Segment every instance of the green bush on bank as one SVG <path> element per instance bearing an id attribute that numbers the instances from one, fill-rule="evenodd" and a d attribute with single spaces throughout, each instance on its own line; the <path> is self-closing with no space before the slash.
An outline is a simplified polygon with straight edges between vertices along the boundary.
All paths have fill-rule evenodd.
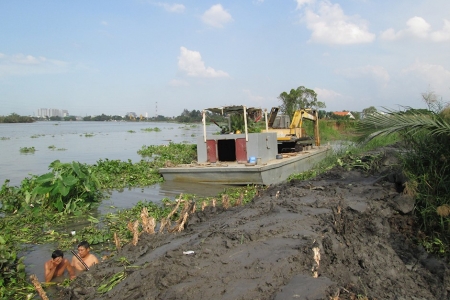
<path id="1" fill-rule="evenodd" d="M 376 137 L 386 137 L 396 134 L 401 138 L 403 150 L 401 155 L 404 173 L 408 179 L 403 191 L 413 196 L 416 200 L 414 211 L 420 231 L 416 240 L 425 247 L 427 251 L 449 256 L 450 246 L 450 169 L 449 165 L 450 149 L 450 107 L 446 107 L 435 99 L 431 102 L 428 94 L 423 94 L 424 99 L 430 110 L 417 110 L 408 108 L 404 111 L 392 111 L 388 110 L 386 114 L 373 114 L 361 121 L 358 130 L 362 133 L 365 140 L 370 140 Z"/>

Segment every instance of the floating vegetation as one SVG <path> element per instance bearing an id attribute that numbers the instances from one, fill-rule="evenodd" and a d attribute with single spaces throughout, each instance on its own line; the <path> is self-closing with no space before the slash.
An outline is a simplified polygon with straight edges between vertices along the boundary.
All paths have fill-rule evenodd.
<path id="1" fill-rule="evenodd" d="M 110 278 L 105 280 L 98 288 L 97 291 L 102 294 L 107 292 L 114 288 L 116 285 L 126 278 L 127 274 L 125 271 L 122 271 L 115 274 Z"/>
<path id="2" fill-rule="evenodd" d="M 34 134 L 36 135 L 32 135 L 31 138 L 37 138 L 41 136 L 46 136 L 43 134 Z"/>
<path id="3" fill-rule="evenodd" d="M 195 134 L 191 134 L 191 137 L 195 137 L 197 135 Z"/>
<path id="4" fill-rule="evenodd" d="M 85 133 L 84 136 L 87 137 L 92 137 L 95 135 L 92 133 Z"/>
<path id="5" fill-rule="evenodd" d="M 166 198 L 162 200 L 164 205 L 140 201 L 134 207 L 94 218 L 88 213 L 101 199 L 103 190 L 109 188 L 118 188 L 132 186 L 147 186 L 163 180 L 157 170 L 168 160 L 178 163 L 192 162 L 196 155 L 196 145 L 171 144 L 144 147 L 139 151 L 152 159 L 135 163 L 116 160 L 101 160 L 94 165 L 90 165 L 73 162 L 68 164 L 55 161 L 49 166 L 50 172 L 40 176 L 33 175 L 24 179 L 19 187 L 9 185 L 9 179 L 0 188 L 1 211 L 5 214 L 0 220 L 1 235 L 0 240 L 0 258 L 5 250 L 9 258 L 3 263 L 2 268 L 4 282 L 0 286 L 0 299 L 25 299 L 27 295 L 34 292 L 33 286 L 27 281 L 23 258 L 17 258 L 18 245 L 27 244 L 57 243 L 59 248 L 65 250 L 72 248 L 76 240 L 86 240 L 92 245 L 100 245 L 101 249 L 113 251 L 132 241 L 133 236 L 128 227 L 129 221 L 143 219 L 137 230 L 142 231 L 149 229 L 155 230 L 155 223 L 165 221 L 165 232 L 178 232 L 183 230 L 188 215 L 207 206 L 223 205 L 229 207 L 242 205 L 251 201 L 258 192 L 259 186 L 251 186 L 227 189 L 216 197 L 198 197 L 194 195 L 180 195 L 179 204 Z M 124 268 L 117 273 L 107 275 L 97 289 L 97 293 L 104 293 L 116 287 L 130 272 L 130 262 L 122 260 Z M 89 222 L 88 226 L 77 230 L 75 235 L 57 229 L 64 225 L 78 220 L 77 216 Z M 191 210 L 185 212 L 186 207 Z"/>
<path id="6" fill-rule="evenodd" d="M 130 133 L 135 133 L 135 131 L 131 130 L 126 131 Z"/>
<path id="7" fill-rule="evenodd" d="M 150 132 L 154 131 L 157 132 L 161 131 L 161 129 L 157 127 L 152 128 L 150 127 L 151 128 L 146 128 L 140 129 L 143 131 Z"/>
<path id="8" fill-rule="evenodd" d="M 47 147 L 50 149 L 53 150 L 57 149 L 56 148 L 56 146 L 52 145 L 51 145 Z"/>
<path id="9" fill-rule="evenodd" d="M 10 140 L 10 138 L 8 137 L 0 137 L 0 140 Z"/>
<path id="10" fill-rule="evenodd" d="M 36 151 L 35 147 L 24 147 L 20 148 L 20 153 L 34 153 Z"/>
<path id="11" fill-rule="evenodd" d="M 57 151 L 65 151 L 68 149 L 62 148 L 58 148 Z"/>

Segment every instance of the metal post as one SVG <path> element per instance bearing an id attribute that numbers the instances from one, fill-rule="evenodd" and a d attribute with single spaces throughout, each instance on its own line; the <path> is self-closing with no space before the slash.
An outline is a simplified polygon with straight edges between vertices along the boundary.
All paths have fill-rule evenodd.
<path id="1" fill-rule="evenodd" d="M 202 118 L 203 128 L 204 142 L 206 143 L 207 138 L 206 135 L 206 112 L 204 109 L 202 112 Z"/>
<path id="2" fill-rule="evenodd" d="M 266 131 L 268 132 L 268 122 L 267 113 L 267 109 L 264 110 L 265 116 Z"/>
<path id="3" fill-rule="evenodd" d="M 246 140 L 248 143 L 248 136 L 247 121 L 247 115 L 246 106 L 243 106 L 244 118 L 245 130 L 245 134 Z"/>

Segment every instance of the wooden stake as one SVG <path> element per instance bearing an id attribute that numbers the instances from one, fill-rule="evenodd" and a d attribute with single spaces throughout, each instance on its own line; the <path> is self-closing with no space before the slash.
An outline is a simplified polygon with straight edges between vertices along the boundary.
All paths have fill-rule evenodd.
<path id="1" fill-rule="evenodd" d="M 114 232 L 114 239 L 116 247 L 117 250 L 121 250 L 121 246 L 119 236 L 118 238 L 117 232 Z"/>
<path id="2" fill-rule="evenodd" d="M 36 275 L 35 274 L 29 275 L 32 282 L 35 287 L 35 288 L 39 295 L 43 300 L 49 300 L 49 299 L 46 294 L 41 285 Z"/>

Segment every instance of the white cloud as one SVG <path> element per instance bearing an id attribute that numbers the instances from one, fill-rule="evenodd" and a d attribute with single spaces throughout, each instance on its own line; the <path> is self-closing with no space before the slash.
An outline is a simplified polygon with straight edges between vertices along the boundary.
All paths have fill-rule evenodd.
<path id="1" fill-rule="evenodd" d="M 439 65 L 430 64 L 426 63 L 416 62 L 408 68 L 403 69 L 403 73 L 412 74 L 423 81 L 424 81 L 424 85 L 431 85 L 435 90 L 438 94 L 442 94 L 449 95 L 450 81 L 450 71 Z"/>
<path id="2" fill-rule="evenodd" d="M 204 23 L 211 26 L 219 28 L 223 28 L 226 23 L 233 21 L 233 19 L 229 13 L 225 10 L 224 9 L 221 4 L 217 4 L 215 5 L 214 5 L 203 14 L 201 18 Z"/>
<path id="3" fill-rule="evenodd" d="M 435 42 L 440 42 L 449 41 L 450 39 L 450 21 L 446 20 L 444 20 L 444 25 L 442 29 L 437 31 L 432 32 L 430 35 L 431 40 Z"/>
<path id="4" fill-rule="evenodd" d="M 171 4 L 160 2 L 159 2 L 155 5 L 162 7 L 167 11 L 173 13 L 181 13 L 185 11 L 185 6 L 182 4 Z"/>
<path id="5" fill-rule="evenodd" d="M 305 12 L 303 18 L 307 25 L 307 26 L 312 32 L 310 41 L 318 43 L 329 44 L 341 44 L 345 45 L 349 44 L 370 43 L 375 39 L 375 35 L 369 32 L 366 22 L 357 16 L 346 16 L 339 4 L 332 4 L 327 0 L 319 2 L 318 9 L 315 9 L 312 5 L 313 1 L 303 0 L 297 0 L 297 9 L 306 4 Z"/>
<path id="6" fill-rule="evenodd" d="M 180 70 L 184 72 L 189 76 L 196 77 L 208 77 L 212 78 L 221 77 L 230 77 L 225 71 L 217 70 L 217 71 L 210 67 L 206 67 L 203 61 L 199 52 L 189 50 L 184 47 L 180 47 L 180 55 L 178 58 L 178 65 Z"/>
<path id="7" fill-rule="evenodd" d="M 317 94 L 318 96 L 318 100 L 323 102 L 335 100 L 342 97 L 343 96 L 339 93 L 335 91 L 326 89 L 318 88 L 314 88 L 314 90 Z"/>
<path id="8" fill-rule="evenodd" d="M 419 17 L 414 17 L 409 19 L 406 23 L 408 27 L 407 31 L 408 31 L 413 35 L 422 38 L 426 38 L 431 27 L 423 18 Z"/>
<path id="9" fill-rule="evenodd" d="M 364 66 L 356 68 L 350 68 L 339 70 L 336 72 L 349 78 L 370 77 L 374 79 L 383 86 L 386 86 L 390 79 L 390 76 L 388 72 L 384 67 L 378 66 L 366 65 L 368 66 Z"/>
<path id="10" fill-rule="evenodd" d="M 401 38 L 410 37 L 418 38 L 423 39 L 428 39 L 434 42 L 442 42 L 450 40 L 450 22 L 444 19 L 444 24 L 442 29 L 436 31 L 432 31 L 431 26 L 426 20 L 421 17 L 415 16 L 406 21 L 406 28 L 396 31 L 392 28 L 387 29 L 380 34 L 380 38 L 386 40 L 396 40 Z"/>
<path id="11" fill-rule="evenodd" d="M 304 5 L 306 5 L 312 4 L 316 1 L 314 0 L 296 0 L 297 4 L 296 10 L 297 10 L 301 9 Z"/>
<path id="12" fill-rule="evenodd" d="M 17 54 L 15 55 L 6 55 L 0 53 L 0 77 L 15 76 L 23 76 L 37 74 L 50 74 L 67 72 L 68 70 L 69 64 L 63 61 L 45 58 L 47 57 L 37 57 L 30 55 Z"/>

